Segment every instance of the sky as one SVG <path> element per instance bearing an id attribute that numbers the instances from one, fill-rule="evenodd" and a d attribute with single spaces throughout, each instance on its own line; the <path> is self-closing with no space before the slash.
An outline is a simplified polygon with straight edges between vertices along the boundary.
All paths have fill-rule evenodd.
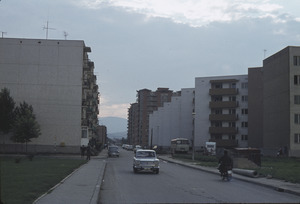
<path id="1" fill-rule="evenodd" d="M 136 102 L 136 91 L 145 88 L 155 91 L 159 87 L 165 87 L 177 92 L 184 88 L 194 88 L 195 77 L 200 77 L 247 74 L 249 67 L 261 67 L 263 59 L 274 54 L 287 46 L 300 46 L 300 0 L 294 0 L 42 0 L 0 0 L 0 37 L 9 38 L 22 38 L 45 39 L 47 34 L 44 28 L 48 24 L 48 39 L 84 40 L 86 46 L 91 47 L 92 51 L 88 56 L 95 64 L 95 72 L 100 94 L 100 117 L 117 117 L 126 118 L 130 104 Z"/>

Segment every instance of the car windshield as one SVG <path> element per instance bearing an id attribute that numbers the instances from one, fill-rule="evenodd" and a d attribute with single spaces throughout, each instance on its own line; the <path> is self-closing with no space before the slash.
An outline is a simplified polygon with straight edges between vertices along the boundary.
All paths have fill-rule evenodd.
<path id="1" fill-rule="evenodd" d="M 153 152 L 142 151 L 138 151 L 136 154 L 136 157 L 141 158 L 148 158 L 155 157 L 155 153 Z"/>
<path id="2" fill-rule="evenodd" d="M 118 147 L 109 147 L 109 151 L 117 151 L 118 149 Z"/>

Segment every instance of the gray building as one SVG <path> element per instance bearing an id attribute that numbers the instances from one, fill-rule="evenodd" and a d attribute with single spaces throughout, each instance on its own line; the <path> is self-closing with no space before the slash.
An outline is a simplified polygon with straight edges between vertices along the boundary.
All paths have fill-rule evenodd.
<path id="1" fill-rule="evenodd" d="M 264 154 L 268 154 L 275 155 L 280 148 L 287 154 L 291 156 L 300 156 L 300 47 L 289 46 L 269 57 L 263 61 L 263 67 L 259 68 L 249 68 L 249 95 L 251 99 L 249 102 L 249 146 L 256 147 L 262 148 Z"/>
<path id="2" fill-rule="evenodd" d="M 17 104 L 24 101 L 33 106 L 34 112 L 41 127 L 41 131 L 42 135 L 38 138 L 34 139 L 29 144 L 29 151 L 42 152 L 67 152 L 72 153 L 79 152 L 79 148 L 81 144 L 86 144 L 91 137 L 95 137 L 98 124 L 98 87 L 96 83 L 96 77 L 94 74 L 94 63 L 88 59 L 88 52 L 92 52 L 90 48 L 85 46 L 84 41 L 78 40 L 51 40 L 29 39 L 14 39 L 2 38 L 0 41 L 0 89 L 5 87 L 9 89 L 11 95 Z M 9 140 L 9 134 L 0 141 L 2 151 L 21 151 L 21 145 L 16 145 Z"/>

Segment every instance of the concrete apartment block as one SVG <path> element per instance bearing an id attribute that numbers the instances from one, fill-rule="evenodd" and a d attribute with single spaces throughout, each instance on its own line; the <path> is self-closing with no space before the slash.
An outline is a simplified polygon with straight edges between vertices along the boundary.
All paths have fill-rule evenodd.
<path id="1" fill-rule="evenodd" d="M 201 149 L 204 147 L 206 142 L 211 141 L 216 142 L 218 148 L 248 147 L 248 75 L 235 75 L 233 76 L 203 77 L 197 77 L 195 80 L 195 109 L 194 113 L 195 123 L 195 150 Z"/>
<path id="2" fill-rule="evenodd" d="M 84 84 L 83 79 L 84 69 L 93 72 L 93 64 L 88 58 L 87 52 L 90 52 L 90 48 L 85 46 L 84 42 L 79 40 L 51 40 L 29 39 L 10 39 L 2 38 L 0 41 L 0 88 L 8 88 L 17 105 L 24 101 L 33 106 L 34 112 L 41 127 L 41 137 L 32 140 L 29 144 L 29 151 L 42 152 L 79 152 L 79 148 L 81 144 L 83 122 L 81 120 L 89 117 L 82 105 L 86 102 L 86 97 L 89 97 L 98 99 L 98 88 L 95 83 L 96 78 L 94 77 L 91 83 Z M 13 143 L 9 140 L 7 135 L 4 141 L 1 141 L 2 149 L 12 147 Z M 86 124 L 86 128 L 91 130 L 87 136 L 90 137 L 94 134 L 92 130 L 97 122 L 97 116 L 93 124 Z M 94 110 L 94 115 L 98 113 L 98 102 Z M 87 90 L 92 90 L 89 92 L 95 96 L 87 96 Z M 15 146 L 9 150 L 14 149 L 18 151 L 19 146 Z M 87 85 L 89 87 L 82 87 Z M 87 106 L 91 104 L 84 104 Z"/>

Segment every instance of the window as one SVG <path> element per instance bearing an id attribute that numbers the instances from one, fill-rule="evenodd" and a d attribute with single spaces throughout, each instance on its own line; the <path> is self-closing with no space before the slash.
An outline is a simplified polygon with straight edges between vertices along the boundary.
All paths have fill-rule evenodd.
<path id="1" fill-rule="evenodd" d="M 222 114 L 222 109 L 214 109 L 213 111 L 212 109 L 212 114 Z"/>
<path id="2" fill-rule="evenodd" d="M 236 114 L 236 109 L 229 109 L 229 114 Z"/>
<path id="3" fill-rule="evenodd" d="M 293 62 L 294 66 L 300 66 L 300 56 L 294 56 L 293 58 Z"/>
<path id="4" fill-rule="evenodd" d="M 229 122 L 229 127 L 236 127 L 236 123 L 234 122 Z"/>
<path id="5" fill-rule="evenodd" d="M 247 89 L 248 87 L 248 83 L 243 83 L 241 84 L 242 88 L 243 89 Z"/>
<path id="6" fill-rule="evenodd" d="M 300 124 L 300 114 L 294 114 L 294 123 L 296 124 Z"/>
<path id="7" fill-rule="evenodd" d="M 230 86 L 230 88 L 236 88 L 236 83 L 231 83 Z"/>
<path id="8" fill-rule="evenodd" d="M 234 135 L 229 135 L 229 140 L 235 140 L 236 138 L 236 136 Z"/>
<path id="9" fill-rule="evenodd" d="M 248 97 L 249 96 L 246 95 L 242 96 L 242 100 L 243 102 L 247 102 L 248 101 Z"/>
<path id="10" fill-rule="evenodd" d="M 236 96 L 230 96 L 229 99 L 229 101 L 236 101 Z"/>
<path id="11" fill-rule="evenodd" d="M 222 96 L 214 96 L 213 98 L 212 96 L 212 101 L 222 101 Z"/>
<path id="12" fill-rule="evenodd" d="M 300 142 L 300 133 L 296 133 L 294 136 L 294 143 L 295 143 L 299 144 Z"/>
<path id="13" fill-rule="evenodd" d="M 248 122 L 242 122 L 242 127 L 246 128 L 247 126 L 248 128 Z"/>
<path id="14" fill-rule="evenodd" d="M 248 140 L 248 135 L 241 135 L 241 139 L 244 141 Z"/>
<path id="15" fill-rule="evenodd" d="M 213 127 L 222 127 L 222 122 L 218 121 L 214 122 L 212 122 L 211 125 Z"/>
<path id="16" fill-rule="evenodd" d="M 300 95 L 294 95 L 294 104 L 300 104 Z"/>
<path id="17" fill-rule="evenodd" d="M 220 83 L 215 83 L 217 84 L 212 84 L 212 88 L 222 88 L 222 84 Z"/>
<path id="18" fill-rule="evenodd" d="M 294 75 L 294 85 L 300 85 L 300 75 Z"/>
<path id="19" fill-rule="evenodd" d="M 248 109 L 242 109 L 242 115 L 247 115 L 248 113 Z"/>

